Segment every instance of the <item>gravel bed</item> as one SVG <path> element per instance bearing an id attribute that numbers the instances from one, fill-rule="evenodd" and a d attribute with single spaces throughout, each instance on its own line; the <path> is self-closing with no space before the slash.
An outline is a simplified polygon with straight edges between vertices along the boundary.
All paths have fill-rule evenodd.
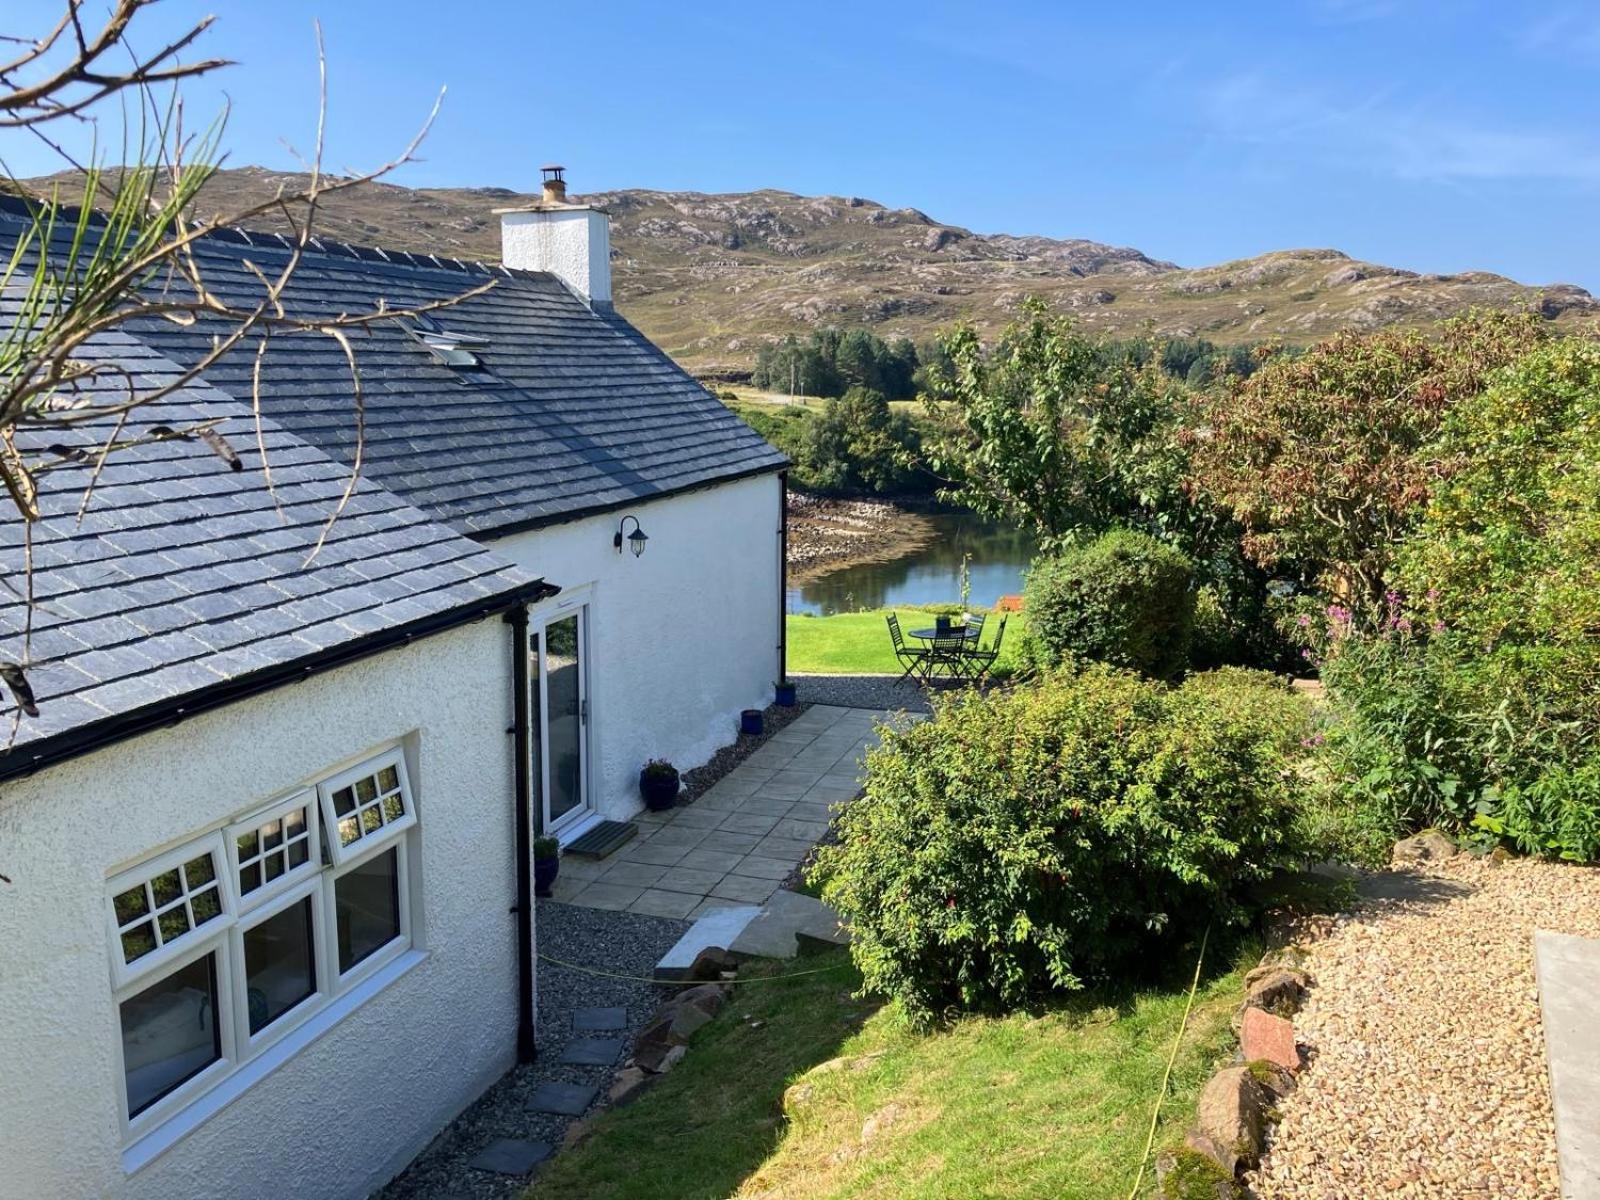
<path id="1" fill-rule="evenodd" d="M 796 719 L 810 706 L 808 702 L 798 702 L 794 705 L 785 707 L 774 704 L 767 707 L 763 714 L 763 733 L 758 736 L 739 733 L 735 741 L 717 750 L 709 761 L 682 774 L 678 806 L 690 804 L 783 728 Z"/>
<path id="2" fill-rule="evenodd" d="M 537 1060 L 512 1069 L 443 1131 L 396 1179 L 375 1195 L 374 1200 L 437 1200 L 444 1197 L 480 1200 L 501 1200 L 522 1195 L 528 1177 L 503 1176 L 469 1168 L 466 1162 L 492 1141 L 505 1137 L 547 1142 L 558 1148 L 573 1117 L 527 1112 L 524 1106 L 536 1086 L 547 1081 L 599 1086 L 598 1104 L 602 1102 L 614 1068 L 570 1066 L 557 1061 L 571 1033 L 572 1011 L 586 1006 L 621 1006 L 627 1010 L 627 1031 L 580 1036 L 631 1038 L 666 997 L 667 991 L 648 982 L 601 977 L 541 961 L 538 965 Z M 537 912 L 537 943 L 540 954 L 623 975 L 648 976 L 660 958 L 688 927 L 688 922 L 622 912 L 582 908 L 541 899 Z"/>
<path id="3" fill-rule="evenodd" d="M 1297 1034 L 1313 1056 L 1297 1090 L 1281 1104 L 1283 1116 L 1261 1167 L 1249 1180 L 1259 1200 L 1367 1200 L 1379 1196 L 1557 1200 L 1560 1193 L 1553 1122 L 1533 961 L 1534 929 L 1600 937 L 1600 870 L 1527 860 L 1503 863 L 1461 854 L 1422 873 L 1395 873 L 1370 879 L 1365 890 L 1384 893 L 1361 901 L 1310 946 L 1311 999 L 1296 1020 Z"/>
<path id="4" fill-rule="evenodd" d="M 927 695 L 923 689 L 910 681 L 898 682 L 898 676 L 873 674 L 791 674 L 790 681 L 796 684 L 798 700 L 805 703 L 896 711 L 931 712 Z"/>

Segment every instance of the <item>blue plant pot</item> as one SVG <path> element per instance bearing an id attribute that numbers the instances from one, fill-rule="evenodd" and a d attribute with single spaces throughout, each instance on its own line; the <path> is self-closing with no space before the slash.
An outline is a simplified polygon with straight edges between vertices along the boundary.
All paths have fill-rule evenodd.
<path id="1" fill-rule="evenodd" d="M 776 704 L 782 707 L 793 707 L 797 701 L 797 692 L 796 685 L 792 683 L 778 683 L 775 689 L 775 698 Z"/>
<path id="2" fill-rule="evenodd" d="M 641 771 L 639 787 L 647 808 L 651 811 L 664 811 L 674 806 L 680 790 L 681 780 L 677 773 L 669 777 L 650 776 Z"/>
<path id="3" fill-rule="evenodd" d="M 546 898 L 551 897 L 551 888 L 559 873 L 560 859 L 556 858 L 534 859 L 534 880 L 536 896 Z"/>
<path id="4" fill-rule="evenodd" d="M 761 709 L 747 709 L 742 711 L 741 718 L 741 733 L 753 736 L 761 736 L 764 726 L 764 715 Z"/>

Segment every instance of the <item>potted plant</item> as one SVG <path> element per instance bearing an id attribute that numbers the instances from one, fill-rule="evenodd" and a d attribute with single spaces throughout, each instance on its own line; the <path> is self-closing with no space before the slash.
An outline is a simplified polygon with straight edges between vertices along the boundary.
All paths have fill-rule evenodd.
<path id="1" fill-rule="evenodd" d="M 794 707 L 797 701 L 796 683 L 786 681 L 775 684 L 775 701 L 778 706 L 785 707 Z"/>
<path id="2" fill-rule="evenodd" d="M 558 875 L 560 859 L 560 846 L 557 838 L 550 836 L 539 836 L 534 839 L 533 848 L 535 893 L 537 897 L 550 898 L 551 888 Z"/>
<path id="3" fill-rule="evenodd" d="M 680 774 L 671 763 L 663 759 L 652 759 L 647 762 L 640 772 L 639 787 L 647 808 L 652 811 L 661 811 L 672 807 L 676 800 L 680 787 Z"/>

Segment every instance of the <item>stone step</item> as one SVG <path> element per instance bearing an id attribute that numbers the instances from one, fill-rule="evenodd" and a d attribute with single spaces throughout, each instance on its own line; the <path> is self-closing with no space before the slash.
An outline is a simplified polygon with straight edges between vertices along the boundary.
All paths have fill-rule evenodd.
<path id="1" fill-rule="evenodd" d="M 838 913 L 823 902 L 805 894 L 779 889 L 762 907 L 758 915 L 747 923 L 728 949 L 738 957 L 793 958 L 809 946 L 805 944 L 846 945 L 849 940 L 848 931 L 842 927 Z"/>
<path id="2" fill-rule="evenodd" d="M 699 918 L 658 963 L 654 972 L 655 978 L 666 982 L 684 979 L 700 952 L 712 946 L 728 949 L 761 910 L 754 905 L 732 905 L 711 912 Z"/>

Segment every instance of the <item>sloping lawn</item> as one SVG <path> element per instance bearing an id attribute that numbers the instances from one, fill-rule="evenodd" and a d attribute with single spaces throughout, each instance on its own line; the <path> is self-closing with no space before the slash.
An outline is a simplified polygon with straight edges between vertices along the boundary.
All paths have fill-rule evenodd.
<path id="1" fill-rule="evenodd" d="M 786 620 L 789 671 L 793 673 L 845 674 L 898 673 L 903 669 L 894 657 L 885 618 L 889 609 L 822 617 L 791 615 Z M 1026 626 L 1023 613 L 1010 613 L 1001 656 L 1002 667 L 1020 644 Z M 909 645 L 920 645 L 909 636 L 910 630 L 933 625 L 934 614 L 913 609 L 897 609 Z M 983 637 L 985 646 L 993 640 L 993 630 L 1002 616 L 990 613 Z"/>
<path id="2" fill-rule="evenodd" d="M 1156 1093 L 1185 1002 L 1187 982 L 1103 1004 L 1087 1000 L 1045 1015 L 963 1020 L 945 1030 L 920 1036 L 851 994 L 858 980 L 845 952 L 770 966 L 772 974 L 835 965 L 838 969 L 787 980 L 742 985 L 721 1015 L 698 1035 L 686 1060 L 632 1105 L 605 1113 L 590 1139 L 547 1164 L 527 1195 L 538 1198 L 582 1196 L 594 1200 L 720 1200 L 724 1197 L 812 1200 L 865 1197 L 953 1200 L 1043 1197 L 1088 1200 L 1125 1197 L 1133 1185 Z M 1241 992 L 1243 967 L 1209 978 L 1200 989 L 1163 1113 L 1157 1150 L 1179 1143 L 1199 1088 L 1230 1042 L 1229 1018 Z M 779 1105 L 786 1086 L 826 1059 L 870 1056 L 864 1063 L 812 1076 L 809 1097 L 785 1118 Z M 1153 1195 L 1153 1168 L 1142 1191 Z"/>

